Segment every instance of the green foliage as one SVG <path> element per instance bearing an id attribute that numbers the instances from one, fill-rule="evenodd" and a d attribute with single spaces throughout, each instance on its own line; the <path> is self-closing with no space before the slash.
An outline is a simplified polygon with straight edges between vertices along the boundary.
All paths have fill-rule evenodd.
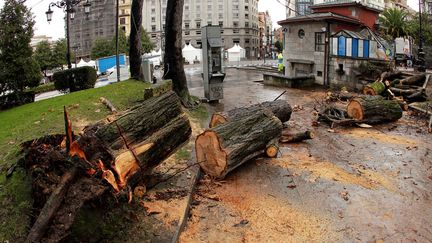
<path id="1" fill-rule="evenodd" d="M 397 8 L 391 8 L 384 10 L 384 11 L 380 17 L 380 22 L 381 22 L 384 34 L 391 38 L 392 42 L 395 38 L 400 37 L 407 36 L 408 32 L 407 31 L 407 20 L 406 22 L 407 13 L 403 10 L 401 10 Z"/>
<path id="2" fill-rule="evenodd" d="M 93 59 L 97 59 L 103 57 L 115 55 L 115 46 L 112 40 L 111 40 L 107 38 L 99 38 L 97 39 L 96 39 L 92 46 L 91 54 L 91 58 Z"/>
<path id="3" fill-rule="evenodd" d="M 30 41 L 33 35 L 33 30 L 34 22 L 32 14 L 27 8 L 22 1 L 12 0 L 6 0 L 3 8 L 0 13 L 0 94 L 5 91 L 22 92 L 25 88 L 37 86 L 42 77 L 38 66 L 32 55 L 33 50 L 30 46 Z"/>
<path id="4" fill-rule="evenodd" d="M 53 68 L 59 68 L 63 69 L 63 66 L 67 64 L 66 56 L 67 52 L 67 44 L 66 39 L 61 39 L 57 40 L 52 49 L 52 54 L 51 63 Z"/>
<path id="5" fill-rule="evenodd" d="M 155 47 L 155 45 L 151 40 L 148 34 L 145 29 L 141 27 L 141 42 L 142 46 L 141 53 L 150 53 Z M 129 41 L 128 42 L 129 44 Z"/>
<path id="6" fill-rule="evenodd" d="M 427 46 L 428 46 L 432 45 L 432 28 L 429 21 L 430 18 L 428 14 L 422 14 L 422 28 L 423 44 Z M 414 17 L 413 15 L 411 19 L 407 24 L 407 30 L 408 34 L 412 37 L 417 45 L 419 44 L 419 32 L 420 28 L 419 17 L 417 13 Z"/>
<path id="7" fill-rule="evenodd" d="M 29 91 L 31 91 L 35 93 L 36 94 L 52 91 L 56 90 L 55 86 L 56 85 L 52 82 L 49 83 L 40 85 L 36 87 L 29 89 Z"/>
<path id="8" fill-rule="evenodd" d="M 282 44 L 279 40 L 275 42 L 275 47 L 277 50 L 277 52 L 282 52 L 283 49 Z"/>
<path id="9" fill-rule="evenodd" d="M 56 89 L 65 92 L 68 90 L 71 92 L 87 89 L 93 88 L 97 79 L 97 74 L 95 69 L 91 67 L 80 67 L 76 68 L 72 68 L 67 70 L 60 71 L 53 74 L 53 79 Z"/>
<path id="10" fill-rule="evenodd" d="M 116 54 L 115 41 L 115 35 L 111 40 L 107 38 L 100 38 L 95 40 L 92 47 L 91 54 L 91 59 L 95 59 L 103 57 L 111 56 Z M 148 53 L 152 51 L 155 46 L 152 42 L 147 32 L 142 28 L 141 31 L 142 46 L 141 53 Z M 124 30 L 120 28 L 119 31 L 119 39 L 118 43 L 119 47 L 119 53 L 129 53 L 129 37 L 126 37 Z"/>
<path id="11" fill-rule="evenodd" d="M 42 72 L 44 72 L 45 76 L 46 76 L 46 72 L 47 70 L 52 68 L 52 58 L 51 47 L 48 41 L 41 41 L 43 42 L 38 43 L 36 47 L 36 49 L 34 53 L 34 58 L 38 64 Z"/>

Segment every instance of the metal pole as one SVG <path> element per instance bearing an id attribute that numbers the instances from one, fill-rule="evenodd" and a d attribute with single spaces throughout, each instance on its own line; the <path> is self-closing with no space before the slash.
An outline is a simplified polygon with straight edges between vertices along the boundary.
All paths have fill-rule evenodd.
<path id="1" fill-rule="evenodd" d="M 70 57 L 70 39 L 69 28 L 70 10 L 71 10 L 70 1 L 68 0 L 66 0 L 66 32 L 67 38 L 66 36 L 67 42 L 67 52 L 66 57 L 67 61 L 68 69 L 71 69 L 72 67 Z"/>
<path id="2" fill-rule="evenodd" d="M 116 55 L 116 62 L 117 78 L 117 82 L 120 82 L 120 70 L 119 53 L 119 45 L 118 40 L 119 36 L 119 0 L 116 0 L 116 17 L 115 28 L 116 26 L 115 35 Z"/>
<path id="3" fill-rule="evenodd" d="M 424 72 L 425 70 L 424 55 L 423 48 L 422 27 L 422 0 L 419 0 L 419 40 L 418 57 L 418 61 L 417 59 L 418 65 L 417 70 L 421 72 Z"/>

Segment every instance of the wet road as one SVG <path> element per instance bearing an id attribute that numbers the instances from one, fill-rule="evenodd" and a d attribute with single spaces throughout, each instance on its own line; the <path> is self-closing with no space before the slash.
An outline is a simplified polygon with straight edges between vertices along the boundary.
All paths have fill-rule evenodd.
<path id="1" fill-rule="evenodd" d="M 312 130 L 318 135 L 315 139 L 302 143 L 281 146 L 281 155 L 276 159 L 260 159 L 243 165 L 227 176 L 223 182 L 215 183 L 204 178 L 198 186 L 188 224 L 181 236 L 180 242 L 432 242 L 432 148 L 431 135 L 426 132 L 425 124 L 405 112 L 402 119 L 394 123 L 378 125 L 368 129 L 354 127 L 329 129 L 326 125 L 313 127 L 315 99 L 323 98 L 326 92 L 322 90 L 309 90 L 287 89 L 287 93 L 280 98 L 290 101 L 291 106 L 300 105 L 305 108 L 294 113 L 288 125 L 290 131 Z M 264 101 L 274 100 L 284 89 L 264 86 L 251 80 L 260 80 L 260 74 L 250 71 L 232 69 L 227 71 L 227 79 L 224 85 L 224 99 L 217 104 L 208 105 L 209 111 L 220 111 Z M 188 76 L 192 95 L 203 97 L 203 88 L 198 85 L 197 73 Z"/>

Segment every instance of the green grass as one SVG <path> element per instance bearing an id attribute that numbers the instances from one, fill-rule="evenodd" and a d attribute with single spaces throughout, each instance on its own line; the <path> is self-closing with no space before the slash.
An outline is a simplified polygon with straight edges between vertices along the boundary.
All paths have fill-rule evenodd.
<path id="1" fill-rule="evenodd" d="M 179 160 L 186 160 L 190 159 L 191 154 L 189 150 L 187 148 L 183 148 L 179 150 L 178 150 L 175 155 L 176 155 L 176 159 Z"/>
<path id="2" fill-rule="evenodd" d="M 188 112 L 191 116 L 191 117 L 196 119 L 202 122 L 206 120 L 208 118 L 209 114 L 207 110 L 207 109 L 204 104 L 200 104 L 197 108 L 189 110 Z"/>
<path id="3" fill-rule="evenodd" d="M 95 89 L 81 91 L 25 105 L 8 110 L 0 112 L 0 200 L 1 204 L 0 213 L 0 241 L 10 240 L 12 242 L 20 242 L 24 241 L 28 225 L 28 218 L 30 214 L 30 184 L 25 172 L 20 169 L 9 179 L 5 179 L 5 171 L 9 166 L 17 161 L 18 152 L 20 143 L 32 139 L 48 134 L 57 133 L 64 133 L 63 106 L 67 106 L 74 130 L 78 132 L 83 125 L 102 119 L 109 114 L 108 109 L 98 101 L 100 97 L 105 97 L 111 101 L 117 109 L 124 110 L 136 104 L 143 99 L 143 90 L 150 84 L 131 80 L 118 83 Z"/>

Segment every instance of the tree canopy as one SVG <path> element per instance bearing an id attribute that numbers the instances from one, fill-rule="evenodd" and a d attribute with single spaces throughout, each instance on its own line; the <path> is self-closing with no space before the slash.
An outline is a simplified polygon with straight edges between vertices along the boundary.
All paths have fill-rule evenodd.
<path id="1" fill-rule="evenodd" d="M 96 59 L 102 57 L 111 56 L 116 54 L 115 49 L 116 51 L 115 44 L 115 35 L 112 39 L 104 38 L 96 39 L 92 46 L 91 55 L 91 59 Z M 147 53 L 151 51 L 154 47 L 154 45 L 151 41 L 147 33 L 144 29 L 141 29 L 141 53 Z M 129 53 L 129 37 L 126 37 L 126 34 L 124 30 L 120 28 L 119 31 L 119 53 Z"/>
<path id="2" fill-rule="evenodd" d="M 398 37 L 403 37 L 408 35 L 407 28 L 407 19 L 406 21 L 407 13 L 403 10 L 401 10 L 397 8 L 389 8 L 385 10 L 384 11 L 380 17 L 380 20 L 384 34 L 391 38 L 393 40 Z"/>
<path id="3" fill-rule="evenodd" d="M 422 16 L 422 29 L 423 43 L 427 46 L 428 46 L 432 45 L 432 30 L 431 26 L 428 21 L 429 17 L 428 14 L 423 13 Z M 419 17 L 417 13 L 416 15 L 411 17 L 411 18 L 412 19 L 407 22 L 407 31 L 409 35 L 413 38 L 416 44 L 419 44 L 419 33 L 420 29 L 419 25 Z"/>
<path id="4" fill-rule="evenodd" d="M 38 66 L 32 55 L 33 53 L 30 43 L 33 33 L 34 20 L 32 14 L 25 5 L 23 1 L 11 0 L 6 0 L 4 5 L 0 12 L 0 93 L 7 91 L 22 91 L 28 87 L 34 87 L 38 85 L 42 77 Z"/>
<path id="5" fill-rule="evenodd" d="M 63 66 L 67 64 L 66 56 L 67 50 L 67 46 L 66 39 L 63 38 L 56 41 L 52 48 L 52 53 L 51 64 L 53 68 L 60 67 L 63 69 Z"/>
<path id="6" fill-rule="evenodd" d="M 44 71 L 45 77 L 46 75 L 46 70 L 51 69 L 52 67 L 52 58 L 51 46 L 49 42 L 47 41 L 41 41 L 41 42 L 37 44 L 34 54 L 34 57 L 40 68 L 43 73 Z"/>

